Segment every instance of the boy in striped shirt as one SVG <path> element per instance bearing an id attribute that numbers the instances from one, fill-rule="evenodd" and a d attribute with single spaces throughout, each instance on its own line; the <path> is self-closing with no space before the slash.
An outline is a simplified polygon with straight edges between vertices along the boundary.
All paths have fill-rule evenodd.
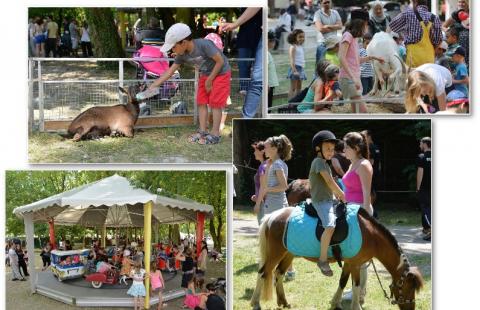
<path id="1" fill-rule="evenodd" d="M 374 81 L 374 73 L 373 68 L 371 62 L 368 61 L 360 64 L 360 74 L 363 91 L 361 95 L 365 95 L 372 90 Z M 359 53 L 360 57 L 364 57 L 368 56 L 366 49 L 372 38 L 371 34 L 367 32 L 363 37 L 363 45 L 359 49 Z"/>

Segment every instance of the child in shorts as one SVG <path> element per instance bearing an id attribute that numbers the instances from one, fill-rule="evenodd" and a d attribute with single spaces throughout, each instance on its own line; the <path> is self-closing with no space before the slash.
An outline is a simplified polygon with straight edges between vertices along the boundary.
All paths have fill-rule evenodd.
<path id="1" fill-rule="evenodd" d="M 317 264 L 323 275 L 331 277 L 333 273 L 329 265 L 328 260 L 327 253 L 331 238 L 334 232 L 336 218 L 334 210 L 333 198 L 333 194 L 339 199 L 345 201 L 345 195 L 333 178 L 331 170 L 327 162 L 331 160 L 335 153 L 334 151 L 337 140 L 334 134 L 327 130 L 321 130 L 312 138 L 312 147 L 316 155 L 315 159 L 312 161 L 309 176 L 312 203 L 324 228 L 320 241 L 321 245 L 319 260 Z"/>
<path id="2" fill-rule="evenodd" d="M 222 111 L 225 107 L 230 94 L 230 87 L 231 69 L 229 65 L 228 60 L 221 50 L 210 40 L 206 39 L 193 39 L 191 30 L 188 25 L 182 23 L 178 23 L 171 26 L 166 33 L 165 43 L 160 50 L 165 54 L 171 50 L 176 56 L 173 64 L 163 75 L 149 86 L 149 89 L 154 89 L 169 79 L 180 66 L 186 63 L 199 66 L 200 76 L 197 95 L 197 101 L 199 117 L 199 130 L 188 138 L 189 142 L 203 144 L 216 144 L 220 142 L 220 125 L 222 117 Z M 208 105 L 211 109 L 213 118 L 213 125 L 211 131 L 207 133 L 208 117 Z"/>

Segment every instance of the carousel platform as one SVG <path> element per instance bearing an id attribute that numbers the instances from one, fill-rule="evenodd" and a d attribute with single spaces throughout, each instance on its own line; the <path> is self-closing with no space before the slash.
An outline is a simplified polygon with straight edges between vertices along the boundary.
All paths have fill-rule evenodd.
<path id="1" fill-rule="evenodd" d="M 93 288 L 90 283 L 81 278 L 59 281 L 53 275 L 51 271 L 47 270 L 48 271 L 38 272 L 37 283 L 37 293 L 42 295 L 67 304 L 82 307 L 133 307 L 133 297 L 126 295 L 132 281 L 126 281 L 130 285 L 119 284 L 112 285 L 104 284 L 101 288 L 97 289 Z M 163 300 L 164 302 L 184 296 L 184 292 L 181 288 L 181 271 L 176 274 L 168 273 L 162 274 L 165 281 L 165 288 L 163 292 Z M 158 295 L 150 296 L 150 305 L 157 305 L 159 301 Z"/>

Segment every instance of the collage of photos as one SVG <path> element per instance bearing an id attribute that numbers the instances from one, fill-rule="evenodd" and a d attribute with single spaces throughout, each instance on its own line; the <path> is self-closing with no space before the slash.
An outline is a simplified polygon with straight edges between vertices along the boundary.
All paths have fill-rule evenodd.
<path id="1" fill-rule="evenodd" d="M 441 139 L 435 133 L 446 124 L 438 115 L 461 114 L 468 117 L 472 72 L 470 50 L 470 0 L 399 0 L 387 1 L 317 0 L 261 0 L 254 6 L 235 7 L 231 4 L 210 0 L 200 7 L 180 1 L 176 6 L 61 7 L 25 6 L 22 22 L 28 38 L 24 55 L 28 61 L 26 162 L 5 168 L 5 309 L 191 309 L 195 310 L 326 309 L 433 310 L 432 241 L 438 234 L 432 222 L 433 171 L 431 154 Z"/>

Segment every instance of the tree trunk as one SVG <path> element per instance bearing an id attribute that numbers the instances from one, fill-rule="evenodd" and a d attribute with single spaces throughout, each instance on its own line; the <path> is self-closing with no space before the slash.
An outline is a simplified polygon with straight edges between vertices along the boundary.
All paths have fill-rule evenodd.
<path id="1" fill-rule="evenodd" d="M 179 224 L 174 224 L 173 227 L 172 232 L 172 236 L 171 240 L 175 243 L 173 244 L 180 244 L 180 237 Z"/>
<path id="2" fill-rule="evenodd" d="M 111 8 L 86 8 L 85 10 L 86 18 L 90 28 L 90 35 L 95 57 L 108 58 L 118 58 L 125 57 L 125 54 L 121 44 L 121 40 L 114 22 L 114 16 Z"/>

